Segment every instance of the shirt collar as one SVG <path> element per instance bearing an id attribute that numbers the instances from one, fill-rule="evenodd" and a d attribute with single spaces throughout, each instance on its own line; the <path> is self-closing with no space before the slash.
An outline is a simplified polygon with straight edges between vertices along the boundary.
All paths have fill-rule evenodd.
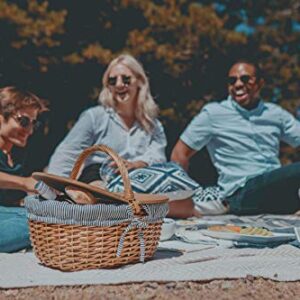
<path id="1" fill-rule="evenodd" d="M 110 115 L 111 119 L 125 130 L 125 131 L 132 132 L 141 126 L 139 124 L 136 120 L 133 125 L 129 130 L 127 127 L 124 123 L 120 117 L 112 107 L 105 107 L 106 112 Z"/>
<path id="2" fill-rule="evenodd" d="M 234 109 L 235 109 L 243 115 L 246 116 L 258 115 L 261 114 L 261 113 L 265 107 L 265 106 L 264 102 L 260 99 L 257 106 L 254 109 L 248 110 L 239 105 L 236 101 L 234 101 L 230 95 L 229 95 L 227 99 L 231 104 Z"/>

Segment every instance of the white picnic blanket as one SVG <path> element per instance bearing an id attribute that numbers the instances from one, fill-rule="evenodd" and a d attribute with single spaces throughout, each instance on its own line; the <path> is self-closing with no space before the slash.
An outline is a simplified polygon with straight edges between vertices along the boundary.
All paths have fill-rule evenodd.
<path id="1" fill-rule="evenodd" d="M 71 272 L 63 272 L 42 266 L 33 253 L 0 254 L 0 288 L 25 287 L 43 285 L 69 285 L 114 284 L 149 281 L 158 281 L 162 282 L 173 281 L 196 281 L 226 278 L 242 278 L 248 275 L 264 277 L 279 281 L 293 281 L 300 280 L 300 249 L 290 244 L 286 244 L 271 248 L 253 248 L 248 247 L 234 248 L 232 244 L 212 243 L 202 242 L 200 238 L 198 243 L 187 243 L 180 240 L 173 240 L 160 243 L 160 248 L 151 261 L 130 265 L 115 269 L 105 269 Z M 274 221 L 278 222 L 284 227 L 299 225 L 300 218 L 286 217 L 257 216 L 253 218 L 262 222 L 271 222 L 274 226 Z M 239 221 L 246 221 L 252 223 L 249 219 L 239 218 Z M 226 222 L 230 219 L 229 215 L 224 217 Z"/>

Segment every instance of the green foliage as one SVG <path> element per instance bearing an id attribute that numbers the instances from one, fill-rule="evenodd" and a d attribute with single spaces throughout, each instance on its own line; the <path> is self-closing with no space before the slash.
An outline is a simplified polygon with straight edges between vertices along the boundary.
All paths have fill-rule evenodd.
<path id="1" fill-rule="evenodd" d="M 95 104 L 95 95 L 101 87 L 101 77 L 105 67 L 112 58 L 121 53 L 128 52 L 140 59 L 148 72 L 153 93 L 159 103 L 171 146 L 189 120 L 209 101 L 224 98 L 226 94 L 226 85 L 225 81 L 227 69 L 235 56 L 254 56 L 259 59 L 266 76 L 266 83 L 263 95 L 267 101 L 277 102 L 294 113 L 296 108 L 300 106 L 299 91 L 300 62 L 299 62 L 300 32 L 297 25 L 300 20 L 300 3 L 295 0 L 277 1 L 265 0 L 255 1 L 205 0 L 201 1 L 181 0 L 100 0 L 78 1 L 0 0 L 0 53 L 1 85 L 13 84 L 21 85 L 38 93 L 50 100 L 52 111 L 50 117 L 49 144 L 47 156 L 68 130 L 67 126 L 85 107 Z M 285 161 L 294 160 L 297 155 L 289 150 L 283 154 Z M 237 32 L 236 28 L 241 22 L 254 31 Z"/>

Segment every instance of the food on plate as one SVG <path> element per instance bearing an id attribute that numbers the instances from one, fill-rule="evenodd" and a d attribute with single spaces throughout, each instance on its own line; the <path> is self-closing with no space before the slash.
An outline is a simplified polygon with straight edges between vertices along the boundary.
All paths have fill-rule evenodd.
<path id="1" fill-rule="evenodd" d="M 264 228 L 256 227 L 246 227 L 241 229 L 240 234 L 251 235 L 270 236 L 273 236 L 272 232 Z"/>
<path id="2" fill-rule="evenodd" d="M 209 230 L 216 231 L 230 232 L 235 233 L 247 235 L 251 235 L 268 236 L 273 236 L 272 232 L 264 228 L 260 227 L 244 227 L 232 225 L 226 225 L 222 226 L 212 226 L 208 227 Z"/>
<path id="3" fill-rule="evenodd" d="M 176 222 L 177 225 L 186 226 L 190 225 L 194 225 L 198 224 L 198 221 L 196 220 L 180 220 Z"/>
<path id="4" fill-rule="evenodd" d="M 219 226 L 212 226 L 208 227 L 209 230 L 216 231 L 226 231 L 231 232 L 240 233 L 240 232 L 242 228 L 243 227 L 232 225 L 219 225 L 221 226 L 217 225 Z"/>

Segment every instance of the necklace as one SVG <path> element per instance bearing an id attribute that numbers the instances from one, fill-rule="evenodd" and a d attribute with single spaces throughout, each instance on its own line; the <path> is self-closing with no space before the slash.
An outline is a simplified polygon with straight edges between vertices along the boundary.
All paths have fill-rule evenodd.
<path id="1" fill-rule="evenodd" d="M 4 149 L 1 149 L 3 153 L 7 156 L 10 156 L 11 153 L 8 151 Z"/>
<path id="2" fill-rule="evenodd" d="M 7 149 L 1 149 L 3 153 L 7 156 L 7 161 L 9 166 L 12 167 L 13 167 L 14 163 L 13 158 L 12 160 L 11 152 L 6 150 Z"/>

